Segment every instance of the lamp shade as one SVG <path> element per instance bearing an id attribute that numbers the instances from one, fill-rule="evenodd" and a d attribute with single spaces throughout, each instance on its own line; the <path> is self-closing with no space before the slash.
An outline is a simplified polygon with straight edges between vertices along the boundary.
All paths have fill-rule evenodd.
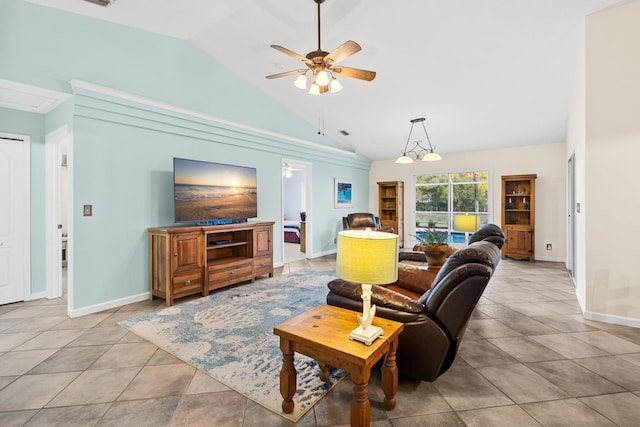
<path id="1" fill-rule="evenodd" d="M 344 280 L 364 284 L 388 284 L 397 281 L 398 265 L 398 235 L 390 233 L 368 230 L 346 230 L 338 233 L 337 248 L 337 262 L 336 271 L 338 276 Z"/>
<path id="2" fill-rule="evenodd" d="M 433 151 L 429 151 L 422 159 L 422 161 L 438 161 L 442 159 L 442 157 L 438 154 Z"/>
<path id="3" fill-rule="evenodd" d="M 304 90 L 306 89 L 307 79 L 306 74 L 300 74 L 296 79 L 294 82 L 294 85 L 298 88 Z"/>
<path id="4" fill-rule="evenodd" d="M 413 159 L 407 155 L 405 154 L 402 155 L 402 156 L 397 159 L 396 159 L 395 163 L 404 164 L 413 163 Z"/>
<path id="5" fill-rule="evenodd" d="M 478 215 L 468 214 L 455 214 L 454 217 L 454 230 L 458 231 L 467 232 L 475 232 L 478 227 L 478 219 L 479 219 Z"/>
<path id="6" fill-rule="evenodd" d="M 343 91 L 343 87 L 339 81 L 334 77 L 332 77 L 331 80 L 330 85 L 330 89 L 331 93 L 336 93 L 341 91 L 342 89 Z"/>

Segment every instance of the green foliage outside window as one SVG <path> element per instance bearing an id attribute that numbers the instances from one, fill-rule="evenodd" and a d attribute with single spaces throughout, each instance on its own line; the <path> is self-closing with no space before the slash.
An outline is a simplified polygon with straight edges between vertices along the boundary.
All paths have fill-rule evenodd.
<path id="1" fill-rule="evenodd" d="M 481 223 L 486 223 L 488 219 L 489 187 L 489 171 L 473 171 L 471 172 L 459 172 L 444 174 L 432 174 L 415 176 L 415 209 L 416 227 L 421 228 L 429 227 L 448 230 L 452 229 L 452 219 L 454 213 L 480 213 Z"/>

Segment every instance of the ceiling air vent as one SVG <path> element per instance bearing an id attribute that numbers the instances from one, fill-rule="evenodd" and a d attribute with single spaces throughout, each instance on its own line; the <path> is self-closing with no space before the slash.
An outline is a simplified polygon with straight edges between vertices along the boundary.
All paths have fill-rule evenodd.
<path id="1" fill-rule="evenodd" d="M 85 1 L 99 5 L 106 7 L 108 6 L 116 0 L 85 0 Z"/>

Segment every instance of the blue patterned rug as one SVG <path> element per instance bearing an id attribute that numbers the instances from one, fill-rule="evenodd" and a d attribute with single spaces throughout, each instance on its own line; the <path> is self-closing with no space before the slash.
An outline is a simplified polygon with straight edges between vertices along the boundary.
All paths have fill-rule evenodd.
<path id="1" fill-rule="evenodd" d="M 315 306 L 326 303 L 327 283 L 337 277 L 333 273 L 304 270 L 217 292 L 209 296 L 167 308 L 124 321 L 119 324 L 247 397 L 278 414 L 293 421 L 297 421 L 334 386 L 344 377 L 345 373 L 337 369 L 330 369 L 330 379 L 326 384 L 319 379 L 319 369 L 314 359 L 295 353 L 295 368 L 297 372 L 297 390 L 294 398 L 295 406 L 292 414 L 284 414 L 281 409 L 282 399 L 279 390 L 279 375 L 282 364 L 282 356 L 279 347 L 279 337 L 273 334 L 274 326 Z"/>

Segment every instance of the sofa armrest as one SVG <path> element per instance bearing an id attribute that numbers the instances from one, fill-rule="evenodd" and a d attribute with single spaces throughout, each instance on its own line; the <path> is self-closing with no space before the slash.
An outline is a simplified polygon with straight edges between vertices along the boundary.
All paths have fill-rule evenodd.
<path id="1" fill-rule="evenodd" d="M 427 263 L 427 260 L 425 252 L 421 251 L 400 251 L 398 257 L 399 262 L 404 261 L 411 261 L 422 262 Z"/>
<path id="2" fill-rule="evenodd" d="M 372 294 L 371 299 L 372 303 L 379 307 L 417 314 L 424 312 L 425 306 L 417 301 L 399 293 L 381 286 L 375 285 L 372 288 Z M 334 294 L 356 301 L 362 302 L 361 297 L 362 293 L 361 284 L 350 282 L 340 279 L 336 279 L 328 283 L 328 287 Z"/>

